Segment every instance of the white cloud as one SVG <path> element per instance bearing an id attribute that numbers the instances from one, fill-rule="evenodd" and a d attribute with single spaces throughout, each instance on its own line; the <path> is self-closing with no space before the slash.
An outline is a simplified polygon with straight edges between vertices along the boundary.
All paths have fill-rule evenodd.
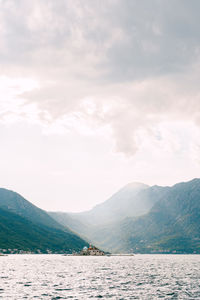
<path id="1" fill-rule="evenodd" d="M 169 164 L 180 155 L 193 165 L 198 163 L 200 112 L 199 90 L 200 40 L 199 1 L 174 0 L 172 5 L 169 1 L 151 0 L 146 1 L 124 0 L 89 0 L 47 1 L 4 0 L 0 2 L 0 118 L 1 124 L 24 122 L 39 126 L 44 136 L 53 137 L 59 136 L 65 139 L 70 134 L 84 139 L 93 138 L 100 143 L 103 137 L 109 145 L 107 151 L 113 151 L 117 161 L 119 152 L 136 164 L 136 157 L 140 160 L 138 167 L 144 159 L 143 169 L 152 164 L 146 161 L 145 154 L 152 152 L 153 159 L 163 160 L 162 152 Z M 64 170 L 52 170 L 56 174 L 65 174 Z M 137 167 L 137 171 L 139 176 L 141 168 Z"/>

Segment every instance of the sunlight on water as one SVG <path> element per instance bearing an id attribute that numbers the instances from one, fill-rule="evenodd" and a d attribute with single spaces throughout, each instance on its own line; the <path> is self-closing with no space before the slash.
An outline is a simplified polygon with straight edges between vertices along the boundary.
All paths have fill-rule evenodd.
<path id="1" fill-rule="evenodd" d="M 160 298 L 167 299 L 200 299 L 200 288 L 199 284 L 200 274 L 200 255 L 136 255 L 132 257 L 70 257 L 58 255 L 11 255 L 4 257 L 0 257 L 0 298 L 13 300 L 24 299 L 96 299 L 100 298 L 105 299 L 156 299 Z"/>

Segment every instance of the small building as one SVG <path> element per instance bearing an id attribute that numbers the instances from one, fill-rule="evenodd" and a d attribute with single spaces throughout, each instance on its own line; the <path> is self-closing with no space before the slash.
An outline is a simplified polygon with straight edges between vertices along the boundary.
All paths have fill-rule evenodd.
<path id="1" fill-rule="evenodd" d="M 94 256 L 101 256 L 105 255 L 105 253 L 96 247 L 91 245 L 88 247 L 90 248 L 84 247 L 80 254 L 82 255 L 86 255 L 91 256 L 89 255 Z"/>

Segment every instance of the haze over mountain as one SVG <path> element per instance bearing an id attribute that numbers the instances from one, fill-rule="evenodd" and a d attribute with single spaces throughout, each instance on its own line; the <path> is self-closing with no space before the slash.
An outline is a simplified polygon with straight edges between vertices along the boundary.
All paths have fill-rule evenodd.
<path id="1" fill-rule="evenodd" d="M 111 231 L 113 231 L 112 227 L 117 224 L 125 218 L 130 217 L 136 217 L 144 214 L 148 212 L 153 205 L 157 200 L 158 195 L 160 188 L 155 186 L 154 190 L 156 191 L 154 197 L 152 197 L 151 192 L 148 185 L 140 183 L 133 182 L 128 184 L 117 192 L 106 201 L 96 206 L 89 211 L 78 213 L 48 212 L 55 220 L 61 224 L 70 228 L 74 231 L 78 233 L 86 238 L 91 241 L 105 247 L 104 243 L 102 243 L 102 239 L 106 239 L 112 236 Z M 106 243 L 106 247 L 110 247 Z M 106 235 L 103 233 L 106 232 Z"/>
<path id="2" fill-rule="evenodd" d="M 50 217 L 51 216 L 62 225 L 67 226 L 77 232 L 88 235 L 88 233 L 93 227 L 107 224 L 117 221 L 126 217 L 130 215 L 133 216 L 140 215 L 146 212 L 152 205 L 150 199 L 144 199 L 143 203 L 140 199 L 134 198 L 135 201 L 133 201 L 133 197 L 135 197 L 139 191 L 147 188 L 148 186 L 144 184 L 140 183 L 129 183 L 112 196 L 106 201 L 96 206 L 89 211 L 78 213 L 49 212 Z"/>
<path id="3" fill-rule="evenodd" d="M 78 215 L 85 219 L 90 223 L 97 225 L 118 221 L 118 220 L 128 216 L 138 216 L 145 213 L 152 206 L 151 199 L 143 199 L 143 201 L 137 198 L 138 191 L 144 190 L 149 187 L 143 183 L 135 183 L 130 183 L 121 189 L 110 198 L 106 201 L 96 206 L 91 210 L 87 212 Z M 133 200 L 134 197 L 134 202 Z"/>
<path id="4" fill-rule="evenodd" d="M 71 216 L 77 218 L 75 219 L 81 220 L 90 224 L 99 225 L 114 222 L 124 218 L 128 216 L 138 216 L 143 214 L 148 211 L 151 206 L 152 208 L 152 202 L 150 198 L 145 198 L 141 199 L 136 196 L 140 191 L 148 188 L 148 185 L 140 183 L 133 182 L 128 184 L 104 202 L 96 206 L 89 211 L 81 213 L 70 214 Z"/>
<path id="5" fill-rule="evenodd" d="M 77 251 L 83 248 L 87 243 L 66 227 L 63 226 L 50 217 L 45 211 L 35 206 L 18 194 L 12 191 L 4 189 L 0 189 L 0 248 L 7 249 L 16 249 L 34 251 L 38 249 L 43 252 L 47 252 L 47 249 L 53 252 L 68 252 Z"/>
<path id="6" fill-rule="evenodd" d="M 199 244 L 200 240 L 200 179 L 195 179 L 191 181 L 177 184 L 171 187 L 161 187 L 157 186 L 149 187 L 144 185 L 140 185 L 141 188 L 136 191 L 134 188 L 131 193 L 126 194 L 127 186 L 114 195 L 108 200 L 90 211 L 80 214 L 50 213 L 53 217 L 64 225 L 68 225 L 82 235 L 106 250 L 117 252 L 171 252 L 175 251 L 188 253 L 199 252 L 200 248 Z M 109 212 L 104 219 L 103 216 L 104 207 L 108 207 L 113 213 Z M 134 209 L 136 204 L 143 208 L 142 210 L 138 209 Z M 109 213 L 112 218 L 108 223 Z M 127 213 L 125 217 L 125 207 L 127 207 Z M 121 206 L 122 214 L 120 214 L 120 204 Z M 115 199 L 117 204 L 115 209 Z M 138 216 L 140 210 L 141 216 Z M 127 204 L 124 207 L 123 203 Z"/>

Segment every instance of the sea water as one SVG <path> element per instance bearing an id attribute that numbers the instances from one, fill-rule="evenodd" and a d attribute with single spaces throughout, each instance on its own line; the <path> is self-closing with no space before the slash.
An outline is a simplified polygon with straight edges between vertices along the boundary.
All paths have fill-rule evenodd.
<path id="1" fill-rule="evenodd" d="M 166 299 L 200 299 L 200 255 L 138 255 L 126 257 L 120 256 L 112 257 L 89 257 L 73 256 L 51 255 L 10 255 L 0 257 L 0 298 L 12 300 L 31 299 L 119 299 L 157 299 L 161 298 Z"/>

